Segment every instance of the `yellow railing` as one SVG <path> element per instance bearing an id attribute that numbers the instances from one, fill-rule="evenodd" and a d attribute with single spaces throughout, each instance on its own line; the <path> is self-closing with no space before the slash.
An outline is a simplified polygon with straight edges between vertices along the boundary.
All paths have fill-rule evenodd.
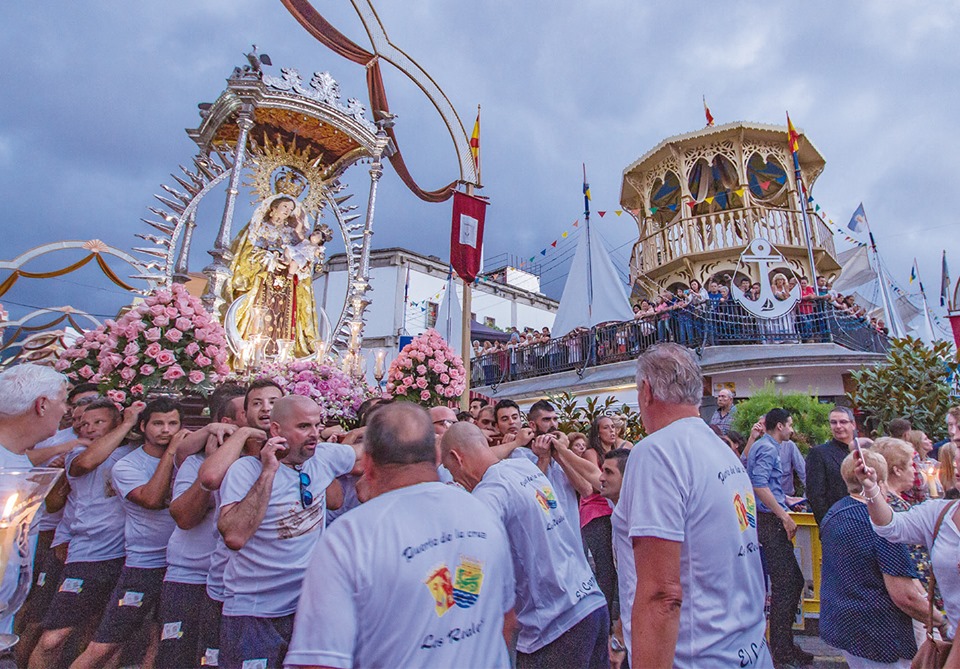
<path id="1" fill-rule="evenodd" d="M 806 581 L 812 583 L 812 590 L 805 586 L 801 604 L 802 617 L 819 617 L 820 607 L 821 566 L 822 554 L 818 526 L 812 513 L 795 513 L 789 513 L 798 526 L 798 531 L 794 541 L 798 554 L 798 561 Z"/>
<path id="2" fill-rule="evenodd" d="M 641 240 L 641 271 L 648 272 L 688 255 L 728 249 L 739 252 L 755 238 L 764 238 L 778 246 L 806 247 L 806 237 L 801 212 L 794 210 L 776 209 L 754 206 L 682 218 L 654 232 Z M 824 224 L 815 215 L 812 219 L 814 246 L 825 250 L 832 258 L 836 258 L 832 236 Z"/>

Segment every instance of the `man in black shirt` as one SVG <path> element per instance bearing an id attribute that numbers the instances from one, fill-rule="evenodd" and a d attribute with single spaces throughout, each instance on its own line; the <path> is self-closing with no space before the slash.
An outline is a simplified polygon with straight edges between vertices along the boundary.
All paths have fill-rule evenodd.
<path id="1" fill-rule="evenodd" d="M 855 423 L 852 410 L 847 407 L 837 406 L 829 413 L 829 421 L 833 439 L 812 449 L 806 457 L 806 494 L 818 525 L 832 505 L 848 494 L 846 485 L 840 475 L 840 466 L 844 458 L 849 454 L 855 438 Z"/>

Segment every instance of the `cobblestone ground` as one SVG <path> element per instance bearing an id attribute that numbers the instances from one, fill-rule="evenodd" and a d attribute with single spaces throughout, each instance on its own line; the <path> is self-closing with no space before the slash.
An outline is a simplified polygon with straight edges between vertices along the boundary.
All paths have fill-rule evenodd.
<path id="1" fill-rule="evenodd" d="M 819 637 L 797 634 L 794 639 L 802 649 L 816 656 L 815 663 L 811 666 L 815 669 L 846 669 L 848 666 L 844 660 L 840 651 L 824 643 Z"/>

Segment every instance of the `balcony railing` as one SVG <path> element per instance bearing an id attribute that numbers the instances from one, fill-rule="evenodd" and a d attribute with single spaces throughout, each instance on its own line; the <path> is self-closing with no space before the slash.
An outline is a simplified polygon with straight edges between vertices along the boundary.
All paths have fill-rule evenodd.
<path id="1" fill-rule="evenodd" d="M 806 247 L 806 239 L 801 213 L 795 210 L 773 209 L 755 206 L 683 218 L 654 232 L 641 240 L 640 259 L 642 272 L 648 272 L 688 255 L 727 249 L 738 252 L 755 238 L 764 238 L 778 246 Z M 811 219 L 813 230 L 813 243 L 815 247 L 824 249 L 832 258 L 837 259 L 832 235 L 821 220 L 815 215 Z"/>
<path id="2" fill-rule="evenodd" d="M 825 301 L 799 302 L 790 313 L 775 319 L 757 319 L 735 303 L 685 307 L 646 318 L 585 329 L 546 342 L 503 350 L 474 357 L 471 361 L 471 386 L 479 387 L 574 370 L 581 374 L 586 368 L 611 363 L 633 360 L 648 347 L 658 342 L 673 341 L 695 349 L 719 345 L 756 345 L 786 343 L 816 343 L 833 342 L 853 351 L 886 353 L 889 339 L 866 321 L 838 310 Z"/>

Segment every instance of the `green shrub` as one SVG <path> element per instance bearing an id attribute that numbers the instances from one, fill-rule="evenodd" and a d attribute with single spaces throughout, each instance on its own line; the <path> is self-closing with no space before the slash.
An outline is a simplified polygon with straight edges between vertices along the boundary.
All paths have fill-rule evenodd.
<path id="1" fill-rule="evenodd" d="M 577 399 L 569 392 L 564 393 L 548 395 L 549 401 L 556 407 L 559 420 L 559 429 L 565 433 L 574 432 L 588 433 L 591 423 L 597 418 L 604 415 L 618 415 L 625 423 L 623 438 L 631 443 L 635 443 L 645 436 L 638 412 L 622 402 L 618 408 L 617 401 L 611 396 L 607 396 L 602 402 L 598 397 L 586 398 L 582 407 Z"/>
<path id="2" fill-rule="evenodd" d="M 774 408 L 783 408 L 789 411 L 793 417 L 794 439 L 804 456 L 811 447 L 829 440 L 831 436 L 828 419 L 829 413 L 834 405 L 820 403 L 816 397 L 801 393 L 784 393 L 776 388 L 774 384 L 768 382 L 748 399 L 736 404 L 737 409 L 732 428 L 747 437 L 758 418 Z"/>
<path id="3" fill-rule="evenodd" d="M 935 441 L 946 436 L 945 424 L 946 412 L 956 402 L 950 397 L 949 375 L 957 373 L 957 357 L 952 351 L 952 344 L 941 340 L 931 347 L 925 346 L 919 339 L 907 338 L 892 340 L 885 363 L 853 372 L 851 376 L 856 383 L 856 389 L 847 396 L 862 414 L 868 430 L 879 436 L 883 434 L 888 423 L 895 418 L 904 417 L 911 421 L 913 428 L 922 430 Z"/>

